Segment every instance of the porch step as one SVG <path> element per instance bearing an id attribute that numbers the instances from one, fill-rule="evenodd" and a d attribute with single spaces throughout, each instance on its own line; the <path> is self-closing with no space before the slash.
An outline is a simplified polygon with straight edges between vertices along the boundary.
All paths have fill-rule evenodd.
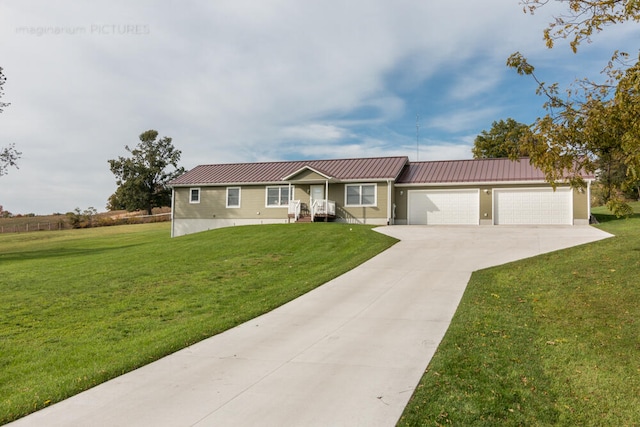
<path id="1" fill-rule="evenodd" d="M 312 222 L 311 220 L 311 216 L 300 216 L 296 222 L 299 223 L 308 223 Z"/>

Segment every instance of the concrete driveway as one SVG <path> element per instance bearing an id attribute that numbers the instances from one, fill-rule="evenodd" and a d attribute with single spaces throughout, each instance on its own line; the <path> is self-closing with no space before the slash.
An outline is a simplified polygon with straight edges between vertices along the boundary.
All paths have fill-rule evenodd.
<path id="1" fill-rule="evenodd" d="M 443 336 L 457 307 L 472 271 L 609 237 L 607 233 L 588 226 L 518 227 L 444 227 L 395 226 L 377 228 L 379 232 L 401 239 L 399 243 L 350 272 L 267 314 L 15 422 L 13 426 L 376 426 L 394 426 Z"/>

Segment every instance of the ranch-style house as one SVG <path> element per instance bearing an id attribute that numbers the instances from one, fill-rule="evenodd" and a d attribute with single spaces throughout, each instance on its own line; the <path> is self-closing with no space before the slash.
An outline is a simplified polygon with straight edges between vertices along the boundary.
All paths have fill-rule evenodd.
<path id="1" fill-rule="evenodd" d="M 584 175 L 587 185 L 586 189 L 577 190 L 561 182 L 555 190 L 545 181 L 544 174 L 525 158 L 514 161 L 505 158 L 464 160 L 410 162 L 406 156 L 387 157 L 200 165 L 170 182 L 172 190 L 172 237 L 223 227 L 254 224 L 291 223 L 301 221 L 335 221 L 378 225 L 411 224 L 430 225 L 483 225 L 588 224 L 590 216 L 590 185 L 595 176 Z"/>

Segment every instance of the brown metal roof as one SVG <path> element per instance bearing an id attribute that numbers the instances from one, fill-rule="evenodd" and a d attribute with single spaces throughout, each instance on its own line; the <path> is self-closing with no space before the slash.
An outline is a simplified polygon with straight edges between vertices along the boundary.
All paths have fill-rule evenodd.
<path id="1" fill-rule="evenodd" d="M 545 181 L 545 175 L 541 170 L 530 164 L 529 159 L 525 158 L 513 161 L 507 158 L 483 159 L 415 162 L 408 165 L 395 183 L 400 184 L 422 184 L 506 182 Z M 583 175 L 586 179 L 594 177 L 589 175 Z"/>
<path id="2" fill-rule="evenodd" d="M 339 181 L 364 180 L 395 180 L 408 162 L 408 158 L 405 156 L 394 157 L 323 160 L 248 163 L 200 165 L 170 182 L 171 186 L 257 183 L 277 183 L 306 166 L 321 172 L 327 176 Z"/>
<path id="3" fill-rule="evenodd" d="M 307 166 L 336 181 L 379 180 L 395 180 L 399 185 L 420 184 L 478 183 L 491 182 L 545 182 L 545 177 L 542 171 L 530 164 L 529 159 L 524 158 L 514 161 L 506 158 L 441 161 L 429 161 L 409 163 L 408 157 L 396 157 L 295 161 L 200 165 L 170 182 L 171 186 L 240 184 L 253 183 L 278 183 Z M 593 179 L 593 175 L 584 175 L 584 179 Z"/>

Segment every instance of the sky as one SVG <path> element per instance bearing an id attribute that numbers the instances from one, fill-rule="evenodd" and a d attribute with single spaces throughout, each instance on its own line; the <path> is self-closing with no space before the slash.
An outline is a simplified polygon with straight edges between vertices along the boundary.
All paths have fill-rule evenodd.
<path id="1" fill-rule="evenodd" d="M 542 39 L 544 27 L 562 10 L 553 1 L 533 16 L 524 13 L 519 0 L 296 0 L 136 1 L 0 0 L 0 64 L 7 79 L 2 100 L 11 103 L 0 116 L 0 148 L 13 144 L 22 154 L 18 167 L 0 178 L 0 205 L 14 214 L 52 214 L 93 207 L 102 212 L 117 186 L 107 160 L 129 155 L 124 146 L 135 147 L 142 132 L 153 129 L 172 139 L 174 147 L 182 152 L 180 164 L 188 170 L 200 164 L 407 155 L 411 161 L 470 159 L 474 138 L 497 120 L 512 118 L 527 125 L 543 114 L 543 99 L 535 95 L 535 82 L 506 67 L 507 57 L 518 50 L 528 58 L 543 81 L 567 84 L 580 77 L 597 78 L 615 48 L 637 53 L 639 37 L 638 25 L 607 29 L 573 55 L 565 41 L 548 50 Z"/>

